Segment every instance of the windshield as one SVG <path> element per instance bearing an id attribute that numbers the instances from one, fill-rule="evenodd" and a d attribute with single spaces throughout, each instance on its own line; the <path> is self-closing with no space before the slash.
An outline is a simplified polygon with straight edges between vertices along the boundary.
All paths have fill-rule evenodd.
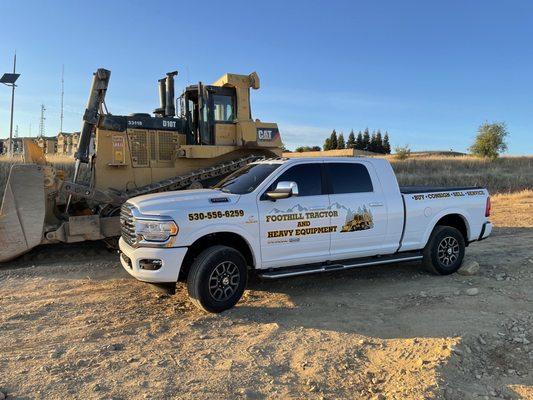
<path id="1" fill-rule="evenodd" d="M 237 194 L 245 194 L 250 193 L 255 190 L 260 183 L 282 164 L 249 164 L 234 172 L 215 185 L 214 188 L 228 193 Z"/>

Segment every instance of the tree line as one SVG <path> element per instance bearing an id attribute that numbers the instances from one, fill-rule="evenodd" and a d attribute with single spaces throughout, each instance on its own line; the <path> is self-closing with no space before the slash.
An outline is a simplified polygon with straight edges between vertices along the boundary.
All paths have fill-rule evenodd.
<path id="1" fill-rule="evenodd" d="M 342 133 L 338 135 L 334 129 L 331 134 L 325 141 L 323 146 L 323 150 L 346 149 L 344 148 L 368 151 L 376 153 L 389 154 L 391 153 L 388 131 L 382 137 L 381 130 L 374 131 L 371 135 L 367 127 L 363 132 L 359 131 L 357 137 L 352 129 L 346 141 Z M 505 122 L 497 122 L 491 123 L 485 122 L 479 128 L 473 145 L 468 148 L 473 155 L 492 159 L 496 159 L 499 155 L 507 150 L 507 144 L 506 139 L 509 135 Z M 395 153 L 398 159 L 406 159 L 411 155 L 411 151 L 408 145 L 395 147 Z M 296 152 L 321 151 L 321 146 L 300 146 L 295 149 Z"/>
<path id="2" fill-rule="evenodd" d="M 379 129 L 370 133 L 368 127 L 363 131 L 359 131 L 356 136 L 352 129 L 346 141 L 343 133 L 337 134 L 336 130 L 333 130 L 330 136 L 326 138 L 322 149 L 318 146 L 300 146 L 295 149 L 296 152 L 318 151 L 325 150 L 323 151 L 339 149 L 353 149 L 374 152 L 374 153 L 389 154 L 391 153 L 391 149 L 388 132 L 383 135 Z"/>
<path id="3" fill-rule="evenodd" d="M 346 141 L 342 133 L 338 135 L 334 129 L 330 136 L 330 137 L 326 139 L 323 146 L 324 150 L 344 149 L 346 148 L 367 151 L 384 154 L 391 154 L 391 149 L 388 132 L 383 135 L 379 129 L 370 134 L 368 127 L 363 132 L 359 131 L 357 137 L 352 129 Z"/>

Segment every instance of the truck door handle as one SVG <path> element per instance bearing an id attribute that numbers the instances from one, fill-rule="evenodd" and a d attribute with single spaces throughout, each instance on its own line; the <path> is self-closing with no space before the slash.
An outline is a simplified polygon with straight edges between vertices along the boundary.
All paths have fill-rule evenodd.
<path id="1" fill-rule="evenodd" d="M 370 205 L 368 206 L 374 207 L 378 207 L 383 206 L 383 203 L 381 202 L 373 202 L 368 204 Z"/>

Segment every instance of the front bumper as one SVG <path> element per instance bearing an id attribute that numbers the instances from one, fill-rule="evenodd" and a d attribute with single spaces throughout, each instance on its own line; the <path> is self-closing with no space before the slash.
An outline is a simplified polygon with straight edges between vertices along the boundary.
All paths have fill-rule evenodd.
<path id="1" fill-rule="evenodd" d="M 177 282 L 180 269 L 184 258 L 187 252 L 188 248 L 184 247 L 172 248 L 152 248 L 144 247 L 134 248 L 130 246 L 120 237 L 119 243 L 121 264 L 128 273 L 139 280 L 152 283 L 172 283 Z M 161 267 L 157 270 L 147 270 L 139 268 L 139 261 L 143 259 L 160 259 L 162 263 Z"/>

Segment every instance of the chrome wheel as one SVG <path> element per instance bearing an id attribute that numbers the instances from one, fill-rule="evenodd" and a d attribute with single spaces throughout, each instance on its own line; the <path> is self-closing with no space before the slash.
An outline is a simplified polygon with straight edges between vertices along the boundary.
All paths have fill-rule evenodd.
<path id="1" fill-rule="evenodd" d="M 459 256 L 460 251 L 460 247 L 458 242 L 454 237 L 448 236 L 441 240 L 438 246 L 438 252 L 437 256 L 440 263 L 445 266 L 449 266 L 455 263 Z"/>
<path id="2" fill-rule="evenodd" d="M 226 261 L 217 265 L 209 277 L 209 292 L 212 298 L 218 301 L 224 301 L 228 299 L 236 292 L 240 279 L 240 273 L 237 265 L 230 261 Z"/>

